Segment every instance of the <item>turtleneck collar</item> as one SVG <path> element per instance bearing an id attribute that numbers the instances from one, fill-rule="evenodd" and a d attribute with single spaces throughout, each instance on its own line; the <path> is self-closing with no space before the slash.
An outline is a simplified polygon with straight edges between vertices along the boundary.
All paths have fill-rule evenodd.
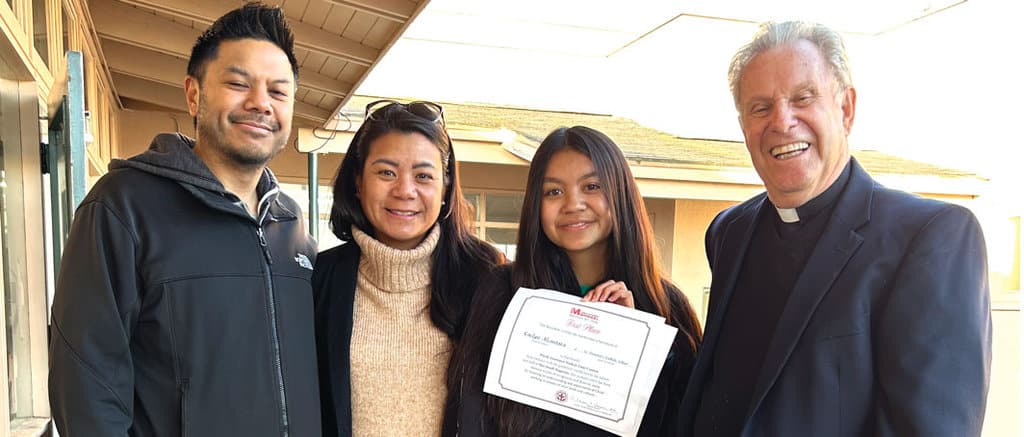
<path id="1" fill-rule="evenodd" d="M 361 253 L 359 272 L 361 279 L 367 280 L 380 290 L 391 293 L 402 293 L 421 290 L 430 283 L 430 275 L 432 263 L 432 255 L 438 243 L 440 231 L 439 226 L 435 225 L 420 244 L 412 249 L 406 250 L 396 249 L 382 243 L 354 226 L 352 228 L 353 242 L 359 246 Z"/>

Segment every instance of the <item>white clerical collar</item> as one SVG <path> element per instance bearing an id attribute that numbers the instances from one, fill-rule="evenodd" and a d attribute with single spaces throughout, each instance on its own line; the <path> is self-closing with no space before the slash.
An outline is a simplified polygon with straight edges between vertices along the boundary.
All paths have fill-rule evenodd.
<path id="1" fill-rule="evenodd" d="M 785 223 L 795 223 L 800 221 L 800 218 L 796 208 L 783 208 L 775 207 L 778 213 L 781 220 Z"/>

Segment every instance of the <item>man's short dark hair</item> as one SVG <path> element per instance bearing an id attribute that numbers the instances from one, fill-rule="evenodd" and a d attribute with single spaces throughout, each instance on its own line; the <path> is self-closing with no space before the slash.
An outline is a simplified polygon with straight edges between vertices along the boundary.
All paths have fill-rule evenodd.
<path id="1" fill-rule="evenodd" d="M 296 83 L 298 79 L 298 64 L 293 51 L 294 38 L 285 18 L 283 11 L 278 7 L 271 7 L 259 2 L 252 2 L 229 12 L 219 18 L 205 31 L 199 36 L 192 50 L 187 69 L 187 74 L 202 81 L 208 61 L 216 58 L 220 42 L 246 39 L 264 40 L 276 44 L 288 57 Z"/>

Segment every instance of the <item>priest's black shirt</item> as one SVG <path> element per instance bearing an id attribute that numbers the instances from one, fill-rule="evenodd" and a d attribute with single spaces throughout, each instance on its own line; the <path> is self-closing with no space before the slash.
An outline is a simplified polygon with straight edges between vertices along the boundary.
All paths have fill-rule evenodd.
<path id="1" fill-rule="evenodd" d="M 694 423 L 694 435 L 702 437 L 739 436 L 751 405 L 754 387 L 760 375 L 764 359 L 776 327 L 793 287 L 830 219 L 835 203 L 849 179 L 850 167 L 849 162 L 840 177 L 825 191 L 796 209 L 799 221 L 792 223 L 784 223 L 774 205 L 766 201 L 759 212 L 755 229 L 744 259 L 733 295 L 729 299 L 714 355 L 710 377 L 703 390 L 701 401 Z"/>

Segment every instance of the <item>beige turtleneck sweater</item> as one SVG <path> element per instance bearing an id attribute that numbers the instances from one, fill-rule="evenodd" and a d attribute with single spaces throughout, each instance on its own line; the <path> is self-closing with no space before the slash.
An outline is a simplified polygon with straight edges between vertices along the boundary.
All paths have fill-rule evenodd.
<path id="1" fill-rule="evenodd" d="M 361 248 L 354 308 L 351 348 L 351 391 L 353 436 L 379 437 L 436 436 L 440 434 L 446 396 L 445 374 L 452 348 L 449 337 L 432 324 L 429 313 L 431 256 L 439 238 L 439 229 L 436 225 L 416 249 L 400 250 L 389 247 L 353 227 L 354 242 Z"/>

